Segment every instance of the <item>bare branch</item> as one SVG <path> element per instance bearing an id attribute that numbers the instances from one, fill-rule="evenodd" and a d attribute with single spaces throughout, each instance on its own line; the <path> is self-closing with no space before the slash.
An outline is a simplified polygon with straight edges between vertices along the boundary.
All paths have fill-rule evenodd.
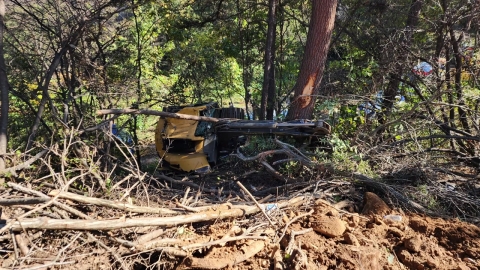
<path id="1" fill-rule="evenodd" d="M 48 195 L 51 196 L 57 196 L 61 198 L 72 200 L 83 203 L 96 205 L 108 207 L 136 213 L 147 213 L 167 215 L 177 215 L 181 213 L 169 209 L 138 206 L 133 205 L 126 203 L 118 202 L 114 202 L 109 200 L 91 197 L 84 196 L 73 193 L 67 192 L 61 192 L 58 190 L 51 190 Z"/>
<path id="2" fill-rule="evenodd" d="M 179 119 L 193 120 L 211 122 L 218 122 L 221 120 L 213 117 L 197 116 L 184 114 L 164 112 L 160 111 L 153 110 L 139 109 L 105 109 L 103 110 L 98 110 L 96 115 L 117 114 L 140 114 L 147 115 L 160 116 Z"/>

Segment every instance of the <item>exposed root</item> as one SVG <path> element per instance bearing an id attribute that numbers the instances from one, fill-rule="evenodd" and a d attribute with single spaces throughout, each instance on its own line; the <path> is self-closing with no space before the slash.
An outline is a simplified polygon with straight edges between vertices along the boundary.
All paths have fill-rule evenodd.
<path id="1" fill-rule="evenodd" d="M 220 258 L 216 257 L 213 258 L 208 256 L 201 258 L 190 257 L 186 259 L 185 264 L 189 267 L 200 269 L 223 269 L 230 266 L 233 266 L 247 260 L 258 253 L 264 249 L 265 245 L 265 241 L 254 241 L 253 243 L 246 245 L 242 246 L 241 250 L 231 254 L 227 257 Z"/>

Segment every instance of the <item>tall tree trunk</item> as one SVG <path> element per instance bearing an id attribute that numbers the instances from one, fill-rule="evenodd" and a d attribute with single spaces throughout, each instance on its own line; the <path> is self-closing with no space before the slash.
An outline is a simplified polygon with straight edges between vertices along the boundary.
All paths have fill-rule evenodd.
<path id="1" fill-rule="evenodd" d="M 3 44 L 4 28 L 5 4 L 4 0 L 0 0 L 0 99 L 1 103 L 0 116 L 0 170 L 6 169 L 5 154 L 7 153 L 8 139 L 7 133 L 9 106 L 9 93 L 7 77 L 6 70 L 6 65 L 4 57 L 4 48 Z"/>
<path id="2" fill-rule="evenodd" d="M 135 104 L 133 104 L 137 109 L 141 106 L 142 102 L 142 85 L 141 80 L 143 75 L 142 64 L 141 65 L 142 59 L 142 46 L 141 39 L 142 39 L 140 26 L 136 12 L 135 7 L 136 9 L 135 0 L 131 0 L 132 8 L 132 12 L 134 17 L 136 34 L 136 42 L 137 58 L 136 60 L 138 73 L 137 74 L 137 100 Z M 138 166 L 141 167 L 141 155 L 139 147 L 137 147 L 139 139 L 138 138 L 138 116 L 134 116 L 133 137 L 135 147 L 134 147 L 137 160 Z"/>
<path id="3" fill-rule="evenodd" d="M 266 118 L 268 120 L 273 120 L 274 116 L 274 112 L 277 101 L 275 78 L 275 42 L 274 43 L 273 41 L 271 50 L 272 54 L 271 57 L 272 57 L 271 61 L 270 74 L 268 80 L 269 78 L 268 93 L 267 101 Z M 274 31 L 274 36 L 273 40 L 275 41 L 275 40 L 276 36 Z"/>
<path id="4" fill-rule="evenodd" d="M 313 112 L 316 98 L 322 78 L 330 42 L 334 24 L 337 4 L 337 0 L 312 0 L 312 13 L 307 37 L 306 46 L 298 78 L 293 90 L 294 94 L 290 109 L 287 115 L 287 120 L 300 119 L 311 119 Z"/>
<path id="5" fill-rule="evenodd" d="M 273 113 L 275 94 L 275 82 L 274 63 L 276 23 L 276 18 L 275 20 L 276 12 L 277 0 L 269 0 L 268 24 L 267 33 L 267 37 L 265 50 L 264 67 L 264 77 L 262 89 L 261 106 L 261 110 L 259 116 L 260 120 L 264 120 L 266 115 L 266 119 L 273 119 Z"/>
<path id="6" fill-rule="evenodd" d="M 253 109 L 254 109 L 252 106 L 252 111 L 253 112 L 249 113 L 249 104 L 251 101 L 251 96 L 250 87 L 252 79 L 251 60 L 252 58 L 246 48 L 245 44 L 245 40 L 248 39 L 248 31 L 243 31 L 243 20 L 244 20 L 243 16 L 244 14 L 240 6 L 240 0 L 237 0 L 236 2 L 238 17 L 238 35 L 241 37 L 240 40 L 241 62 L 242 66 L 242 78 L 244 90 L 245 96 L 244 94 L 245 110 L 248 120 L 251 120 L 254 114 Z M 248 23 L 247 28 L 248 30 Z"/>

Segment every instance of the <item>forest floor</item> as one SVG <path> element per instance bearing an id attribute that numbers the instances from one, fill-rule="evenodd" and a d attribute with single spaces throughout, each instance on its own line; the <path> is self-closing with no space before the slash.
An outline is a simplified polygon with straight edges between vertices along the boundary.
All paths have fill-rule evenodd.
<path id="1" fill-rule="evenodd" d="M 207 262 L 206 267 L 221 264 L 228 265 L 228 269 L 410 269 L 480 269 L 480 222 L 475 224 L 462 221 L 458 218 L 448 217 L 443 218 L 404 211 L 399 208 L 391 207 L 375 194 L 362 187 L 340 187 L 345 183 L 333 181 L 322 188 L 317 186 L 316 193 L 323 195 L 317 197 L 312 204 L 285 208 L 279 213 L 268 213 L 284 221 L 280 225 L 273 226 L 276 230 L 284 232 L 285 236 L 276 240 L 272 236 L 261 251 L 237 265 L 233 265 L 240 255 L 244 254 L 257 243 L 253 240 L 240 241 L 235 244 L 212 248 L 205 254 L 196 254 Z M 242 176 L 238 164 L 224 164 L 213 173 L 197 180 L 205 187 L 212 189 L 222 186 L 224 192 L 228 192 L 228 188 L 238 191 L 234 181 L 241 178 L 243 184 L 253 190 L 268 190 L 280 184 L 270 174 L 248 171 Z M 209 225 L 207 235 L 212 239 L 221 239 L 230 233 L 235 222 L 219 222 Z M 283 189 L 283 194 L 275 194 L 279 197 L 290 198 L 307 194 L 309 185 L 302 188 Z M 435 179 L 461 189 L 463 183 L 445 175 L 442 179 Z M 467 168 L 455 167 L 464 172 L 470 172 Z M 262 219 L 262 214 L 258 214 L 254 219 Z M 429 177 L 423 173 L 421 177 Z M 438 173 L 430 177 L 438 177 Z"/>
<path id="2" fill-rule="evenodd" d="M 437 269 L 480 269 L 480 231 L 478 220 L 471 215 L 467 218 L 444 214 L 416 213 L 401 209 L 389 195 L 340 176 L 326 175 L 313 180 L 302 179 L 294 183 L 281 183 L 260 167 L 254 167 L 230 160 L 219 166 L 211 173 L 204 176 L 184 175 L 158 170 L 159 159 L 153 154 L 143 157 L 143 168 L 152 174 L 144 184 L 128 184 L 128 193 L 124 189 L 119 193 L 130 194 L 119 199 L 113 189 L 112 194 L 83 194 L 88 198 L 100 198 L 105 200 L 102 205 L 94 201 L 81 201 L 71 193 L 61 196 L 50 188 L 42 187 L 40 191 L 51 196 L 57 195 L 59 201 L 80 211 L 86 216 L 73 220 L 79 224 L 70 224 L 72 216 L 54 209 L 37 213 L 37 218 L 11 220 L 34 208 L 3 207 L 2 219 L 7 221 L 11 234 L 0 235 L 0 269 L 238 269 Z M 477 179 L 456 181 L 444 173 L 444 182 L 455 186 L 455 191 L 461 191 L 463 186 L 480 190 Z M 2 194 L 2 198 L 17 198 L 26 191 L 14 184 Z M 147 213 L 155 207 L 179 212 L 171 217 Z M 51 219 L 65 221 L 67 225 L 58 224 L 53 227 Z M 439 178 L 441 174 L 430 175 L 424 172 L 421 177 Z M 132 226 L 120 226 L 130 220 L 136 223 Z M 101 223 L 108 227 L 91 228 Z M 132 205 L 142 205 L 142 209 L 134 209 Z M 130 197 L 120 206 L 116 203 Z M 123 207 L 127 204 L 131 206 L 127 212 Z M 54 219 L 57 212 L 62 217 Z M 475 203 L 478 197 L 473 197 Z"/>

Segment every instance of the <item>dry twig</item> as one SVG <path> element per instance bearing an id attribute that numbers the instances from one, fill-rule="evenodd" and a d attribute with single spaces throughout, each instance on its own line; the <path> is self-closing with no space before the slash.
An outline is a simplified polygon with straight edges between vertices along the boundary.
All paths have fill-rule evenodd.
<path id="1" fill-rule="evenodd" d="M 262 213 L 267 219 L 272 226 L 275 226 L 275 224 L 270 218 L 265 211 L 264 207 L 262 207 L 248 190 L 238 181 L 235 183 L 244 191 L 245 191 L 252 201 L 254 201 L 255 204 L 259 209 Z"/>

